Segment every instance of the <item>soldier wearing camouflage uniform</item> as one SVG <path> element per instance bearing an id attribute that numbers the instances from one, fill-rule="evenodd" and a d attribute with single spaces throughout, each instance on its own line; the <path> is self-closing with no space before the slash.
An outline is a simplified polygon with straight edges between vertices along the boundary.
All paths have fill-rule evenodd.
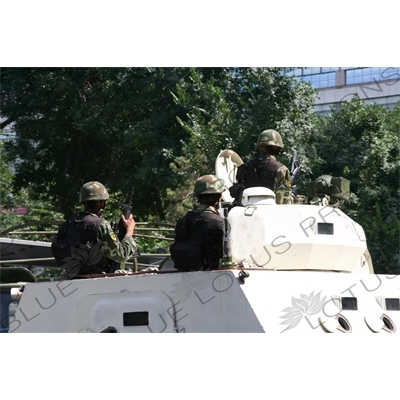
<path id="1" fill-rule="evenodd" d="M 257 146 L 260 151 L 260 155 L 246 163 L 239 166 L 236 177 L 237 183 L 230 188 L 231 197 L 238 199 L 245 188 L 260 186 L 266 187 L 275 192 L 277 204 L 287 204 L 292 202 L 291 192 L 290 175 L 288 168 L 276 160 L 276 156 L 283 147 L 283 142 L 280 134 L 276 130 L 269 129 L 262 132 L 258 137 Z"/>
<path id="2" fill-rule="evenodd" d="M 135 222 L 131 215 L 127 220 L 122 214 L 122 221 L 126 229 L 126 235 L 120 242 L 111 227 L 109 222 L 100 217 L 104 209 L 106 201 L 109 197 L 107 190 L 100 182 L 92 181 L 84 184 L 81 189 L 79 201 L 83 204 L 84 210 L 71 221 L 68 221 L 60 226 L 57 236 L 69 244 L 73 243 L 71 256 L 58 261 L 55 254 L 57 249 L 56 248 L 53 252 L 59 265 L 62 264 L 65 269 L 66 279 L 74 278 L 78 275 L 95 274 L 106 272 L 115 272 L 109 270 L 113 261 L 119 264 L 125 262 L 128 258 L 134 254 L 137 248 L 133 235 L 135 226 Z"/>
<path id="3" fill-rule="evenodd" d="M 196 182 L 194 188 L 194 194 L 197 198 L 199 203 L 193 211 L 189 211 L 185 216 L 177 221 L 175 232 L 175 240 L 170 249 L 172 258 L 176 269 L 184 271 L 214 269 L 218 267 L 223 254 L 222 246 L 223 242 L 223 219 L 218 212 L 221 196 L 225 189 L 224 184 L 222 180 L 213 175 L 206 175 L 199 178 Z"/>

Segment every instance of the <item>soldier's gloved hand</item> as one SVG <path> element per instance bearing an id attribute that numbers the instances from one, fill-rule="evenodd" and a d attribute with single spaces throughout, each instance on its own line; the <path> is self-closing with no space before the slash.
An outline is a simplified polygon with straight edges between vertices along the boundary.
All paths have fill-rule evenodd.
<path id="1" fill-rule="evenodd" d="M 118 274 L 124 275 L 131 274 L 132 274 L 132 271 L 127 270 L 123 270 L 119 269 L 117 270 L 113 273 Z"/>
<path id="2" fill-rule="evenodd" d="M 148 268 L 141 269 L 140 272 L 158 272 L 159 270 L 159 268 L 157 267 L 146 267 Z"/>

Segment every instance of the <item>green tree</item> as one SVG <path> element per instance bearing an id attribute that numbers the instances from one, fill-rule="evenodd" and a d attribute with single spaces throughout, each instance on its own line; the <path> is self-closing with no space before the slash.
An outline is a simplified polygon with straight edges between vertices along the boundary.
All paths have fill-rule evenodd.
<path id="1" fill-rule="evenodd" d="M 186 121 L 179 121 L 190 136 L 183 143 L 190 158 L 192 176 L 197 177 L 206 173 L 214 173 L 214 164 L 219 151 L 228 148 L 233 149 L 246 161 L 257 153 L 255 146 L 259 133 L 266 129 L 276 129 L 282 134 L 285 147 L 279 160 L 289 166 L 293 151 L 298 150 L 303 160 L 307 161 L 310 154 L 309 139 L 313 131 L 315 117 L 313 108 L 316 92 L 311 85 L 299 81 L 290 74 L 290 68 L 192 68 L 188 79 L 174 93 L 176 102 L 188 110 Z"/>
<path id="2" fill-rule="evenodd" d="M 176 86 L 185 69 L 113 68 L 3 68 L 1 72 L 2 92 L 2 102 L 1 115 L 6 119 L 2 126 L 12 123 L 17 139 L 8 143 L 7 151 L 15 163 L 15 189 L 27 188 L 29 182 L 31 197 L 38 200 L 48 199 L 56 209 L 70 218 L 76 210 L 79 190 L 84 181 L 99 180 L 111 189 L 116 205 L 118 200 L 126 201 L 133 185 L 137 188 L 134 203 L 137 214 L 143 217 L 150 213 L 157 213 L 163 218 L 162 197 L 173 180 L 169 171 L 169 164 L 180 147 L 179 137 L 182 130 L 175 119 L 181 108 L 173 102 L 170 90 Z"/>
<path id="3" fill-rule="evenodd" d="M 14 206 L 14 201 L 12 197 L 13 187 L 13 175 L 8 163 L 7 155 L 4 151 L 4 144 L 2 140 L 0 140 L 0 205 L 4 208 L 10 207 Z"/>
<path id="4" fill-rule="evenodd" d="M 188 69 L 180 68 L 152 68 L 143 70 L 143 77 L 139 81 L 136 76 L 127 72 L 125 77 L 123 89 L 125 93 L 135 93 L 137 105 L 130 119 L 129 125 L 121 128 L 121 135 L 115 145 L 115 164 L 113 169 L 112 186 L 115 190 L 122 188 L 126 195 L 131 192 L 131 187 L 135 186 L 134 207 L 137 217 L 146 218 L 150 215 L 156 215 L 161 221 L 166 219 L 165 209 L 167 208 L 167 191 L 177 186 L 181 177 L 171 172 L 170 165 L 182 152 L 182 141 L 186 140 L 187 135 L 178 122 L 177 118 L 185 119 L 185 109 L 180 105 L 174 102 L 171 92 L 181 85 L 188 73 Z"/>
<path id="5" fill-rule="evenodd" d="M 34 200 L 29 197 L 29 189 L 14 190 L 13 172 L 9 165 L 7 153 L 4 150 L 4 143 L 0 140 L 0 232 L 8 232 L 12 227 L 12 230 L 39 231 L 55 231 L 57 224 L 43 223 L 43 221 L 63 221 L 63 215 L 54 211 L 49 202 L 41 200 Z M 33 234 L 28 239 L 45 241 L 50 239 L 51 235 L 45 236 L 37 234 Z M 27 214 L 19 215 L 14 212 L 19 205 L 27 210 Z M 24 239 L 28 238 L 26 235 L 13 235 L 13 238 Z"/>
<path id="6" fill-rule="evenodd" d="M 79 208 L 78 195 L 81 185 L 88 180 L 99 180 L 109 188 L 112 196 L 106 210 L 106 219 L 117 219 L 120 212 L 118 202 L 127 200 L 134 185 L 133 209 L 136 219 L 173 221 L 192 206 L 191 193 L 195 179 L 204 174 L 214 173 L 215 160 L 221 149 L 232 148 L 246 161 L 256 154 L 255 145 L 259 132 L 270 127 L 282 133 L 285 147 L 279 161 L 289 166 L 293 150 L 297 150 L 306 164 L 300 183 L 323 174 L 345 177 L 351 181 L 352 196 L 343 209 L 364 227 L 377 273 L 399 272 L 399 158 L 400 105 L 391 111 L 375 105 L 366 106 L 359 98 L 344 104 L 329 116 L 316 120 L 313 109 L 316 92 L 309 84 L 297 81 L 290 73 L 290 68 L 227 68 L 1 68 L 1 128 L 11 125 L 16 140 L 8 141 L 0 152 L 0 201 L 8 207 L 23 203 L 29 210 L 28 216 L 2 215 L 2 225 L 13 226 L 13 221 L 55 219 L 62 214 L 69 219 Z M 11 162 L 14 166 L 13 172 L 9 167 Z"/>
<path id="7" fill-rule="evenodd" d="M 356 97 L 350 101 L 341 104 L 340 108 L 332 111 L 330 115 L 320 119 L 319 129 L 313 140 L 313 145 L 317 149 L 318 157 L 314 165 L 315 177 L 322 174 L 329 174 L 335 176 L 342 176 L 350 181 L 352 195 L 350 201 L 344 204 L 343 210 L 363 226 L 367 236 L 367 240 L 376 272 L 383 273 L 399 273 L 400 259 L 399 239 L 400 231 L 399 195 L 400 157 L 399 141 L 400 125 L 400 102 L 392 111 L 376 104 L 367 105 L 360 99 Z"/>
<path id="8" fill-rule="evenodd" d="M 260 131 L 268 127 L 280 130 L 286 145 L 282 160 L 288 164 L 293 146 L 300 151 L 304 141 L 310 133 L 314 92 L 310 85 L 298 82 L 288 74 L 289 70 L 283 68 L 11 68 L 3 68 L 1 72 L 2 90 L 2 102 L 1 115 L 6 119 L 3 125 L 12 123 L 17 139 L 8 143 L 7 152 L 15 164 L 15 190 L 29 187 L 29 195 L 32 199 L 50 202 L 56 210 L 70 218 L 76 211 L 79 188 L 86 181 L 95 179 L 104 183 L 111 190 L 112 200 L 107 208 L 113 215 L 117 215 L 117 201 L 126 201 L 133 185 L 136 189 L 133 204 L 136 217 L 140 219 L 156 214 L 160 220 L 166 219 L 165 210 L 172 198 L 167 194 L 178 193 L 182 184 L 186 189 L 188 180 L 213 171 L 215 158 L 220 150 L 229 147 L 235 149 L 244 159 L 254 154 L 254 144 Z M 187 166 L 185 174 L 179 172 L 179 163 Z M 176 169 L 171 173 L 170 165 L 175 162 Z"/>

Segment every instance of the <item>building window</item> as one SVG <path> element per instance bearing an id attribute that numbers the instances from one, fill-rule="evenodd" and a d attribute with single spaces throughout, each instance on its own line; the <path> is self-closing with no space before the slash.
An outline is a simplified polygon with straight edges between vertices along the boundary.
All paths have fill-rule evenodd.
<path id="1" fill-rule="evenodd" d="M 311 83 L 315 88 L 319 89 L 323 88 L 334 87 L 335 85 L 335 72 L 327 72 L 329 73 L 310 74 L 297 77 L 301 80 Z"/>
<path id="2" fill-rule="evenodd" d="M 397 79 L 400 79 L 400 67 L 378 67 L 380 68 L 372 67 L 368 67 L 364 68 L 350 69 L 346 71 L 346 84 L 348 85 L 364 83 Z"/>
<path id="3" fill-rule="evenodd" d="M 339 67 L 322 67 L 321 70 L 322 73 L 331 72 L 337 71 L 341 68 Z"/>
<path id="4" fill-rule="evenodd" d="M 306 68 L 295 68 L 293 73 L 299 79 L 312 84 L 317 89 L 329 88 L 337 86 L 338 82 L 335 81 L 335 72 L 340 70 L 344 71 L 346 79 L 346 85 L 353 85 L 377 81 L 396 80 L 400 80 L 400 67 L 356 67 L 358 68 L 350 67 L 308 67 Z"/>

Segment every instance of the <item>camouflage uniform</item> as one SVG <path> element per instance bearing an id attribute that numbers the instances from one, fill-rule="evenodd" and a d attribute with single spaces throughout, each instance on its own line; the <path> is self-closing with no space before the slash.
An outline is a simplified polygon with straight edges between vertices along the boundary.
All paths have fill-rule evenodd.
<path id="1" fill-rule="evenodd" d="M 111 227 L 110 223 L 103 219 L 102 220 L 98 227 L 97 236 L 101 250 L 106 257 L 112 260 L 120 263 L 125 261 L 136 252 L 137 248 L 135 240 L 130 236 L 126 235 L 120 242 Z M 92 181 L 83 185 L 80 191 L 80 202 L 95 200 L 108 200 L 109 195 L 104 185 L 96 181 Z M 90 215 L 96 216 L 94 213 Z"/>
<path id="2" fill-rule="evenodd" d="M 85 210 L 80 213 L 71 221 L 67 221 L 60 226 L 56 239 L 52 245 L 52 250 L 58 265 L 65 268 L 65 274 L 68 279 L 73 279 L 76 275 L 87 274 L 98 274 L 104 272 L 110 272 L 110 267 L 113 261 L 118 264 L 123 263 L 136 252 L 137 248 L 134 238 L 126 234 L 120 242 L 111 227 L 110 223 L 94 213 Z M 109 198 L 108 192 L 102 184 L 94 181 L 95 182 L 89 182 L 82 186 L 79 200 L 83 203 L 88 201 L 105 200 Z M 112 269 L 117 269 L 114 265 Z"/>
<path id="3" fill-rule="evenodd" d="M 97 236 L 100 247 L 104 255 L 108 258 L 119 263 L 126 261 L 130 257 L 136 252 L 137 248 L 135 239 L 131 236 L 125 235 L 121 242 L 119 241 L 111 227 L 110 223 L 103 219 L 98 228 Z"/>
<path id="4" fill-rule="evenodd" d="M 236 177 L 237 183 L 230 188 L 231 195 L 236 198 L 241 195 L 241 189 L 259 186 L 267 187 L 275 192 L 277 204 L 288 204 L 292 202 L 291 192 L 290 173 L 287 167 L 277 161 L 275 156 L 269 153 L 268 146 L 274 146 L 279 148 L 283 148 L 283 144 L 282 139 L 279 133 L 273 130 L 265 130 L 259 136 L 256 146 L 262 150 L 261 154 L 257 157 L 239 166 Z"/>

